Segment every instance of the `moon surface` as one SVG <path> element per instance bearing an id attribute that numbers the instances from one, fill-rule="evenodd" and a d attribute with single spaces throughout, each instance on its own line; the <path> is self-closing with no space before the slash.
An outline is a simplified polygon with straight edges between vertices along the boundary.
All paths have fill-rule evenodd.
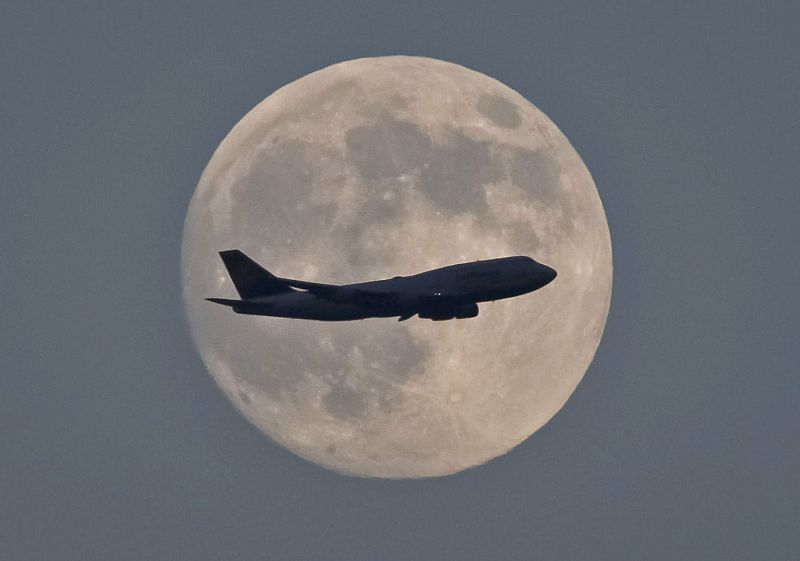
<path id="1" fill-rule="evenodd" d="M 600 341 L 609 309 L 612 280 L 611 243 L 603 208 L 590 173 L 567 139 L 549 118 L 515 91 L 489 77 L 455 64 L 427 58 L 398 56 L 351 60 L 314 72 L 276 91 L 250 111 L 227 135 L 204 170 L 189 207 L 183 235 L 182 270 L 185 304 L 192 335 L 203 361 L 221 389 L 244 416 L 268 436 L 303 458 L 345 474 L 389 478 L 436 477 L 476 466 L 510 450 L 546 423 L 564 404 L 585 373 Z M 446 321 L 375 319 L 336 323 L 238 315 L 204 300 L 207 296 L 238 298 L 216 252 L 238 247 L 279 276 L 331 283 L 347 283 L 412 274 L 451 263 L 525 254 L 558 270 L 558 279 L 541 290 L 521 297 L 481 304 L 478 318 Z"/>

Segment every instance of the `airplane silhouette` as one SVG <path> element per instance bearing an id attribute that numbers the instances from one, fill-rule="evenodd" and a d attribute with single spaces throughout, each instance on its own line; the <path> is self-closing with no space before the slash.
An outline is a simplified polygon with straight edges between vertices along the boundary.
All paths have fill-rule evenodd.
<path id="1" fill-rule="evenodd" d="M 528 293 L 544 287 L 558 276 L 555 270 L 526 256 L 507 257 L 450 265 L 409 276 L 344 285 L 326 284 L 276 277 L 239 250 L 233 249 L 219 253 L 241 299 L 206 298 L 209 301 L 229 307 L 238 314 L 332 321 L 343 321 L 377 317 L 399 317 L 398 321 L 403 321 L 415 316 L 436 321 L 477 317 L 479 311 L 477 303 L 508 298 Z"/>

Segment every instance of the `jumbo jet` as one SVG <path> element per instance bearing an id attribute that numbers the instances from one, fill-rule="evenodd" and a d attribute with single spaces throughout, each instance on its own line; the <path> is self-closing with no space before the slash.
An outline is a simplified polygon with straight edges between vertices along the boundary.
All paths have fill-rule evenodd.
<path id="1" fill-rule="evenodd" d="M 476 317 L 479 312 L 478 303 L 498 300 L 522 295 L 542 288 L 554 280 L 557 274 L 555 270 L 526 256 L 505 257 L 451 265 L 408 276 L 398 276 L 388 279 L 341 285 L 327 284 L 277 277 L 266 270 L 242 252 L 235 249 L 220 252 L 220 256 L 241 299 L 206 298 L 208 301 L 230 307 L 236 313 L 241 314 L 327 321 L 344 321 L 380 317 L 399 317 L 398 321 L 404 321 L 414 316 L 435 321 Z"/>

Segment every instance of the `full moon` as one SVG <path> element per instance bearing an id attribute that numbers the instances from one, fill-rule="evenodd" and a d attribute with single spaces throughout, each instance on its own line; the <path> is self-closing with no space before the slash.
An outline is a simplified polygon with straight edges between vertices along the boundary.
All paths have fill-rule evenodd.
<path id="1" fill-rule="evenodd" d="M 587 370 L 601 338 L 609 308 L 612 282 L 611 244 L 604 211 L 590 173 L 569 141 L 549 118 L 514 90 L 487 76 L 455 64 L 427 58 L 394 56 L 347 61 L 316 71 L 281 88 L 252 109 L 223 139 L 201 176 L 186 217 L 182 249 L 183 295 L 193 339 L 212 377 L 236 408 L 262 432 L 303 458 L 345 474 L 385 478 L 417 478 L 450 474 L 485 462 L 512 449 L 546 423 L 564 404 Z M 340 284 L 408 275 L 453 263 L 525 254 L 558 270 L 558 278 L 541 290 L 515 298 L 481 304 L 478 318 L 446 321 L 377 319 L 336 323 L 239 315 L 203 299 L 211 297 L 239 298 L 216 252 L 238 247 L 277 276 Z"/>

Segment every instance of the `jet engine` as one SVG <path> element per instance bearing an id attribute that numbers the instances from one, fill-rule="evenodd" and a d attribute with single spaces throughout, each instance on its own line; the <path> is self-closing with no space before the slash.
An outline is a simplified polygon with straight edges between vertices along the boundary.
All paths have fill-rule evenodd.
<path id="1" fill-rule="evenodd" d="M 459 306 L 440 306 L 423 309 L 419 311 L 418 316 L 424 319 L 430 319 L 434 321 L 438 321 L 454 319 L 463 319 L 476 317 L 479 313 L 479 309 L 477 303 L 472 303 Z"/>

